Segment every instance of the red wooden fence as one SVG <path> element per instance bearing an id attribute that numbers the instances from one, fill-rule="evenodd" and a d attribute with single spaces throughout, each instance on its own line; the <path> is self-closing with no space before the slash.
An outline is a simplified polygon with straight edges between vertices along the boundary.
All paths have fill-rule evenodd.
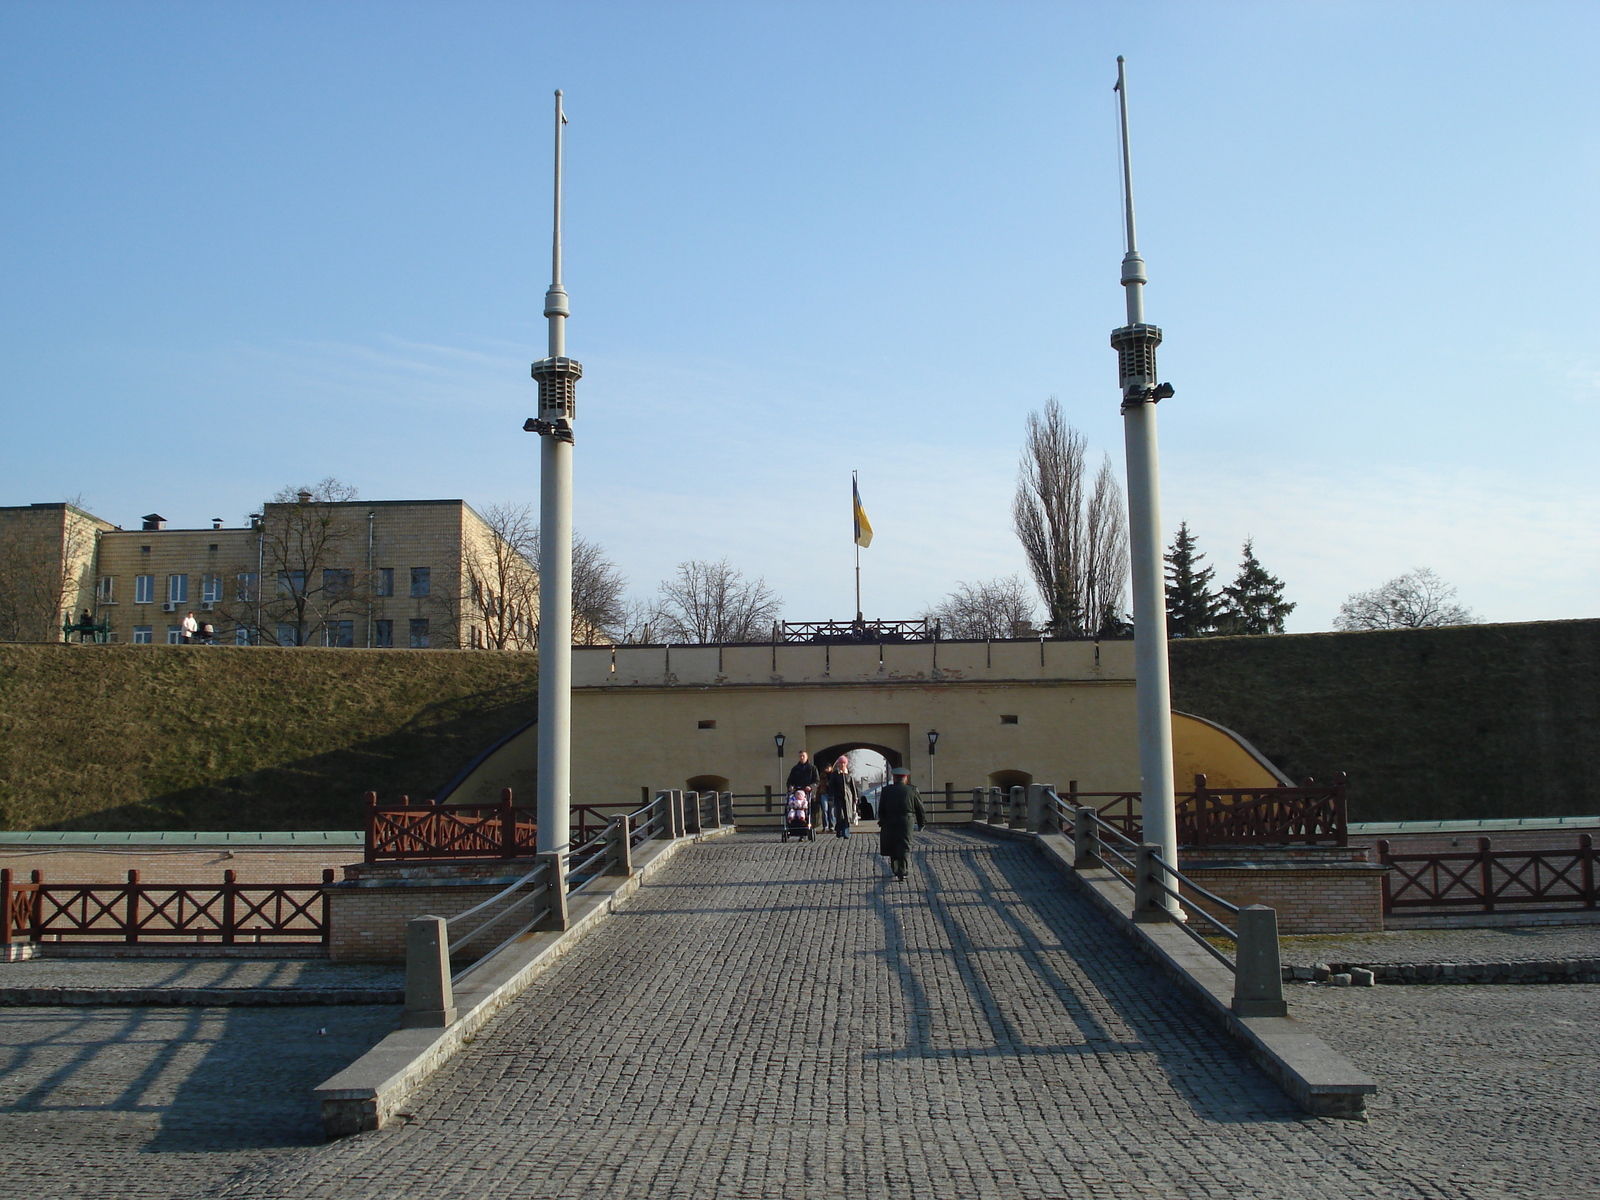
<path id="1" fill-rule="evenodd" d="M 234 870 L 225 871 L 221 886 L 140 883 L 138 870 L 130 870 L 124 884 L 46 884 L 41 871 L 34 871 L 29 882 L 14 881 L 10 869 L 0 871 L 0 945 L 25 937 L 36 943 L 47 940 L 119 940 L 130 944 L 182 938 L 199 942 L 212 935 L 223 945 L 247 941 L 328 942 L 329 926 L 325 884 L 333 882 L 333 869 L 324 869 L 322 884 L 248 884 L 238 882 Z"/>
<path id="2" fill-rule="evenodd" d="M 1476 852 L 1391 854 L 1388 840 L 1377 841 L 1379 860 L 1392 868 L 1384 878 L 1384 912 L 1424 909 L 1472 910 L 1491 913 L 1503 909 L 1521 910 L 1533 907 L 1554 910 L 1597 908 L 1595 854 L 1592 835 L 1582 834 L 1575 849 L 1493 851 L 1489 838 L 1478 838 Z"/>
<path id="3" fill-rule="evenodd" d="M 536 809 L 514 805 L 510 788 L 504 790 L 499 804 L 412 804 L 403 796 L 399 804 L 379 804 L 375 792 L 365 793 L 365 862 L 385 860 L 530 857 L 536 853 Z"/>
<path id="4" fill-rule="evenodd" d="M 1184 846 L 1248 845 L 1348 845 L 1346 780 L 1342 773 L 1326 786 L 1307 780 L 1298 787 L 1209 789 L 1204 775 L 1195 775 L 1195 791 L 1175 794 L 1178 841 Z M 1094 806 L 1102 819 L 1129 837 L 1141 838 L 1140 792 L 1082 793 L 1071 787 L 1061 798 L 1069 807 Z"/>

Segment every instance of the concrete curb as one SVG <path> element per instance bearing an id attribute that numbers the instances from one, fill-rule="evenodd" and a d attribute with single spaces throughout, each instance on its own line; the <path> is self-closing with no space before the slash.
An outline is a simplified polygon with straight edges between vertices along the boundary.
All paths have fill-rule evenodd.
<path id="1" fill-rule="evenodd" d="M 0 1007 L 115 1006 L 283 1006 L 306 1005 L 398 1005 L 404 1002 L 403 989 L 353 988 L 89 988 L 34 987 L 30 988 L 0 988 Z"/>
<path id="2" fill-rule="evenodd" d="M 1511 984 L 1590 983 L 1600 982 L 1600 959 L 1584 959 L 1459 963 L 1410 963 L 1390 964 L 1358 962 L 1328 964 L 1333 973 L 1347 973 L 1354 966 L 1372 971 L 1378 984 Z M 1313 979 L 1313 967 L 1296 965 L 1284 967 L 1283 981 L 1305 982 Z"/>
<path id="3" fill-rule="evenodd" d="M 1061 835 L 1039 835 L 973 821 L 970 829 L 997 837 L 1030 842 L 1124 934 L 1145 957 L 1176 982 L 1207 1017 L 1219 1024 L 1302 1109 L 1315 1115 L 1364 1120 L 1366 1097 L 1377 1093 L 1377 1083 L 1293 1017 L 1239 1017 L 1231 1011 L 1233 976 L 1178 929 L 1168 924 L 1138 924 L 1131 919 L 1131 895 L 1111 870 L 1100 868 L 1080 872 L 1072 866 L 1072 843 Z"/>
<path id="4" fill-rule="evenodd" d="M 257 943 L 226 945 L 219 943 L 137 943 L 80 941 L 46 942 L 39 943 L 14 943 L 0 954 L 0 963 L 44 958 L 67 959 L 246 959 L 269 960 L 327 960 L 328 948 L 320 943 Z"/>
<path id="5" fill-rule="evenodd" d="M 480 968 L 471 968 L 453 989 L 459 1016 L 445 1029 L 401 1029 L 389 1035 L 359 1059 L 312 1091 L 320 1104 L 325 1136 L 333 1138 L 382 1128 L 411 1093 L 473 1038 L 486 1024 L 588 934 L 686 846 L 736 832 L 732 825 L 672 841 L 648 843 L 634 856 L 635 874 L 605 885 L 599 880 L 570 899 L 568 928 L 562 932 L 529 932 Z"/>

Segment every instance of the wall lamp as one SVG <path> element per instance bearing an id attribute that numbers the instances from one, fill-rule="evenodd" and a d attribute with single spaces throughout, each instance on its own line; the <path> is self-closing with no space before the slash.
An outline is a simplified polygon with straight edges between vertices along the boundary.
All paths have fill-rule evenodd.
<path id="1" fill-rule="evenodd" d="M 774 741 L 776 748 L 777 756 L 783 758 L 784 747 L 786 739 L 784 734 L 780 732 L 774 735 Z"/>
<path id="2" fill-rule="evenodd" d="M 929 730 L 926 736 L 927 738 L 928 752 L 930 757 L 934 756 L 937 742 L 940 735 L 936 730 Z"/>

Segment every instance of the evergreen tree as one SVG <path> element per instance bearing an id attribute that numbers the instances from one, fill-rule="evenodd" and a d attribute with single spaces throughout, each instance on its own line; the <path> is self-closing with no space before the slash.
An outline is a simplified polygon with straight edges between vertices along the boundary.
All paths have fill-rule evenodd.
<path id="1" fill-rule="evenodd" d="M 1209 588 L 1215 572 L 1210 567 L 1201 567 L 1205 556 L 1197 552 L 1195 540 L 1186 523 L 1181 523 L 1172 545 L 1164 557 L 1166 562 L 1166 599 L 1168 635 L 1175 638 L 1204 636 L 1214 632 L 1222 609 L 1218 595 Z"/>
<path id="2" fill-rule="evenodd" d="M 1218 632 L 1243 635 L 1283 634 L 1285 618 L 1297 607 L 1295 603 L 1284 601 L 1283 582 L 1266 572 L 1254 554 L 1253 539 L 1247 539 L 1243 547 L 1243 559 L 1234 583 L 1222 589 L 1222 610 L 1218 623 Z"/>

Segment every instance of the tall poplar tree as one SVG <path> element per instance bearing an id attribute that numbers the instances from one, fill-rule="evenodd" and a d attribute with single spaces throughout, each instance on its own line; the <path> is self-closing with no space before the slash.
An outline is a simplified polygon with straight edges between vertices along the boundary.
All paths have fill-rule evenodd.
<path id="1" fill-rule="evenodd" d="M 1168 636 L 1173 638 L 1198 637 L 1214 633 L 1223 608 L 1217 595 L 1210 586 L 1215 570 L 1202 566 L 1205 556 L 1197 551 L 1195 539 L 1184 521 L 1180 526 L 1171 546 L 1165 555 L 1166 597 Z"/>
<path id="2" fill-rule="evenodd" d="M 1284 582 L 1265 571 L 1253 552 L 1253 539 L 1246 539 L 1243 548 L 1243 558 L 1235 582 L 1222 589 L 1222 611 L 1218 621 L 1218 633 L 1238 635 L 1259 635 L 1284 633 L 1285 618 L 1296 608 L 1296 604 L 1285 600 L 1283 594 Z"/>

